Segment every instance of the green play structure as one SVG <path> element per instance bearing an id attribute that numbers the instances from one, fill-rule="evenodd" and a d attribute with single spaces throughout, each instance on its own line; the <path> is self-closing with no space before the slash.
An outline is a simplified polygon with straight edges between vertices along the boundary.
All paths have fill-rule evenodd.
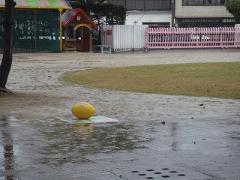
<path id="1" fill-rule="evenodd" d="M 70 9 L 70 6 L 63 0 L 16 0 L 16 6 L 14 14 L 14 33 L 13 46 L 15 52 L 45 52 L 43 51 L 52 52 L 62 52 L 62 25 L 61 16 L 62 12 L 66 9 Z M 2 25 L 4 16 L 4 4 L 0 4 L 0 21 L 1 25 L 0 32 L 0 50 L 4 49 L 3 48 L 4 37 L 3 36 L 3 29 Z"/>

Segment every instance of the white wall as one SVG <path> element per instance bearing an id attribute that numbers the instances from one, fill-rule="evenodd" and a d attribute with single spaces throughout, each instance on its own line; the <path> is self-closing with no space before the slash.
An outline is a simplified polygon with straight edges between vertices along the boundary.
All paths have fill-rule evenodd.
<path id="1" fill-rule="evenodd" d="M 171 11 L 128 11 L 126 15 L 126 18 L 125 25 L 142 25 L 143 22 L 157 22 L 166 23 L 166 22 L 171 24 L 171 17 L 172 19 Z"/>
<path id="2" fill-rule="evenodd" d="M 204 17 L 211 18 L 217 18 L 230 17 L 234 17 L 227 11 L 225 6 L 182 6 L 182 0 L 176 0 L 175 5 L 176 7 L 175 14 L 177 18 L 206 18 Z"/>
<path id="3" fill-rule="evenodd" d="M 135 49 L 142 49 L 144 48 L 145 36 L 145 28 L 148 26 L 140 25 L 114 25 L 112 31 L 112 38 L 113 36 L 112 43 L 112 47 L 114 51 L 127 51 Z"/>

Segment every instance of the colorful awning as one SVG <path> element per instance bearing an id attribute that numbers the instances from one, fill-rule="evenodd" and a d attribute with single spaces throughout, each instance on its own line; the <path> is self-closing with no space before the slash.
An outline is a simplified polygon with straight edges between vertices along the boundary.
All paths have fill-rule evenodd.
<path id="1" fill-rule="evenodd" d="M 16 4 L 16 8 L 29 9 L 71 9 L 71 6 L 64 0 L 15 0 Z M 0 8 L 5 6 L 5 0 L 0 0 Z"/>

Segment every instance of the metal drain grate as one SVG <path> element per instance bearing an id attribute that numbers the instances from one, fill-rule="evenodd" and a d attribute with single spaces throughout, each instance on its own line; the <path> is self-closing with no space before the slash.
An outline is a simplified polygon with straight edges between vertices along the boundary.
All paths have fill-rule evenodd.
<path id="1" fill-rule="evenodd" d="M 145 179 L 161 180 L 165 179 L 174 180 L 190 180 L 194 179 L 201 180 L 205 180 L 209 179 L 209 176 L 207 176 L 198 172 L 182 168 L 174 167 L 163 167 L 151 168 L 137 167 L 135 166 L 134 168 L 128 167 L 130 168 L 118 168 L 117 172 L 114 171 L 115 174 L 124 179 L 131 180 L 141 180 Z"/>
<path id="2" fill-rule="evenodd" d="M 182 173 L 178 173 L 178 171 L 174 170 L 170 170 L 170 168 L 162 168 L 161 170 L 163 171 L 156 171 L 153 169 L 148 169 L 141 171 L 143 170 L 139 171 L 135 170 L 131 171 L 132 173 L 138 175 L 138 176 L 147 177 L 144 179 L 152 179 L 169 178 L 175 178 L 179 176 L 180 177 L 186 176 L 187 175 Z"/>

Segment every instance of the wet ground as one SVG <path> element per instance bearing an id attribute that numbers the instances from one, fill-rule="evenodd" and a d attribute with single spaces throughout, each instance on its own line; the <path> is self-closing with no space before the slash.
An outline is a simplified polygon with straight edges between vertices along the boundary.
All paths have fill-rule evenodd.
<path id="1" fill-rule="evenodd" d="M 199 97 L 174 96 L 113 91 L 82 87 L 63 82 L 60 77 L 64 72 L 68 71 L 98 67 L 122 66 L 152 64 L 204 62 L 240 61 L 240 50 L 175 50 L 171 51 L 157 51 L 148 53 L 103 55 L 99 54 L 70 53 L 56 54 L 15 54 L 13 68 L 10 75 L 8 87 L 16 92 L 16 94 L 2 97 L 0 99 L 0 179 L 43 179 L 116 180 L 126 179 L 133 180 L 149 179 L 198 180 L 221 179 L 232 180 L 240 179 L 240 100 Z M 79 101 L 87 101 L 95 105 L 98 114 L 119 119 L 120 123 L 81 126 L 68 124 L 64 119 L 73 119 L 70 110 L 72 104 Z"/>

